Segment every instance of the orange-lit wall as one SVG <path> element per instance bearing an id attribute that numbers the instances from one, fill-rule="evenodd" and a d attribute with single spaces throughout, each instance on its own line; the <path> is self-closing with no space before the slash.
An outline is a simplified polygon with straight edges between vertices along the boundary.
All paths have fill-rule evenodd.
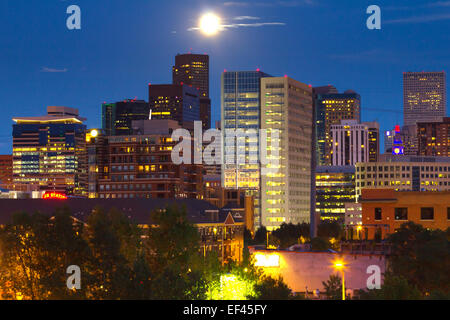
<path id="1" fill-rule="evenodd" d="M 361 198 L 362 206 L 363 225 L 367 227 L 369 239 L 373 239 L 376 231 L 377 227 L 370 225 L 380 225 L 382 233 L 384 239 L 388 233 L 392 233 L 404 223 L 410 221 L 430 229 L 438 229 L 445 230 L 450 227 L 450 220 L 448 220 L 448 211 L 450 207 L 450 192 L 396 192 L 391 189 L 363 189 Z M 421 207 L 434 207 L 434 220 L 421 220 Z M 407 208 L 408 212 L 407 216 L 407 220 L 395 220 L 395 208 Z M 375 220 L 375 208 L 381 208 L 382 212 L 381 216 L 381 220 Z M 381 225 L 388 225 L 388 228 L 382 227 Z"/>
<path id="2" fill-rule="evenodd" d="M 286 284 L 290 287 L 293 292 L 305 292 L 307 287 L 309 292 L 319 289 L 322 293 L 325 289 L 321 281 L 327 281 L 331 274 L 339 273 L 332 268 L 333 260 L 340 259 L 346 262 L 345 275 L 346 289 L 353 290 L 363 289 L 367 288 L 367 280 L 370 276 L 367 272 L 367 268 L 372 265 L 376 265 L 380 267 L 381 274 L 385 273 L 385 257 L 381 255 L 344 254 L 340 254 L 324 252 L 295 252 L 271 250 L 251 250 L 253 254 L 279 255 L 279 267 L 271 267 L 263 268 L 264 272 L 275 277 L 282 276 Z M 381 284 L 384 279 L 381 275 Z"/>

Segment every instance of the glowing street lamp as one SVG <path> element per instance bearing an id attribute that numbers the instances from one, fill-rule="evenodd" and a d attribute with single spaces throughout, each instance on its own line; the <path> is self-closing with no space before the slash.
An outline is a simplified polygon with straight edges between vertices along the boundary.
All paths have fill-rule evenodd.
<path id="1" fill-rule="evenodd" d="M 333 262 L 333 266 L 335 270 L 340 271 L 341 271 L 342 275 L 342 300 L 345 300 L 345 276 L 344 272 L 345 266 L 345 262 L 342 260 L 338 259 Z"/>
<path id="2" fill-rule="evenodd" d="M 357 228 L 358 239 L 361 240 L 362 240 L 361 237 L 362 226 L 360 225 L 358 225 Z"/>

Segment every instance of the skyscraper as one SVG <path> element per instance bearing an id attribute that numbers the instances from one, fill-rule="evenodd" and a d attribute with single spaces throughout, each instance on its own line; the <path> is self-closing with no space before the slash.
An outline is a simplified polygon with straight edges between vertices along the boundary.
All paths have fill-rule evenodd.
<path id="1" fill-rule="evenodd" d="M 173 84 L 178 84 L 180 85 L 184 84 L 191 85 L 199 90 L 200 96 L 199 95 L 200 103 L 200 119 L 203 124 L 203 130 L 208 130 L 211 126 L 211 102 L 209 94 L 209 56 L 205 54 L 192 54 L 178 54 L 175 58 L 175 64 L 173 68 Z"/>
<path id="2" fill-rule="evenodd" d="M 359 94 L 351 90 L 348 90 L 343 93 L 323 93 L 327 87 L 322 87 L 322 89 L 316 88 L 315 101 L 315 115 L 316 137 L 317 166 L 331 165 L 331 153 L 332 149 L 331 132 L 331 126 L 340 124 L 341 120 L 355 120 L 360 122 L 361 118 L 360 114 L 361 98 Z M 330 92 L 336 91 L 334 87 L 330 86 Z"/>
<path id="3" fill-rule="evenodd" d="M 345 205 L 348 203 L 355 203 L 356 199 L 355 166 L 320 166 L 316 168 L 316 212 L 322 221 L 338 221 L 342 223 L 344 222 L 345 214 Z"/>
<path id="4" fill-rule="evenodd" d="M 149 104 L 151 112 L 151 119 L 166 120 L 176 120 L 181 126 L 191 128 L 192 122 L 200 120 L 199 90 L 191 85 L 182 84 L 165 84 L 155 85 L 149 84 Z"/>
<path id="5" fill-rule="evenodd" d="M 369 158 L 369 162 L 377 162 L 380 152 L 380 127 L 378 122 L 374 121 L 372 122 L 365 122 L 362 124 L 367 125 L 368 129 L 368 138 Z"/>
<path id="6" fill-rule="evenodd" d="M 276 172 L 265 174 L 262 170 L 261 177 L 261 223 L 269 230 L 279 227 L 283 223 L 301 223 L 310 221 L 311 165 L 312 127 L 313 116 L 312 104 L 312 87 L 287 77 L 266 77 L 261 79 L 261 129 L 266 130 L 268 135 L 275 130 L 280 130 L 278 150 L 273 149 L 277 146 L 267 144 L 271 159 L 278 156 L 278 163 Z M 274 168 L 275 163 L 262 164 L 262 169 Z M 274 137 L 270 136 L 268 140 L 273 141 Z"/>
<path id="7" fill-rule="evenodd" d="M 171 159 L 171 151 L 178 142 L 171 140 L 172 131 L 181 128 L 175 120 L 141 120 L 132 122 L 137 133 L 129 136 L 113 136 L 107 137 L 106 149 L 104 157 L 105 165 L 109 170 L 98 179 L 98 194 L 99 198 L 111 199 L 150 198 L 200 198 L 203 193 L 202 165 L 192 164 L 175 164 Z"/>
<path id="8" fill-rule="evenodd" d="M 414 125 L 419 121 L 425 122 L 436 121 L 440 121 L 442 117 L 446 117 L 446 77 L 445 72 L 404 72 L 403 77 L 404 105 L 404 125 Z"/>
<path id="9" fill-rule="evenodd" d="M 440 122 L 418 122 L 418 155 L 425 156 L 443 156 L 450 157 L 450 118 L 446 117 Z"/>
<path id="10" fill-rule="evenodd" d="M 128 135 L 132 134 L 132 129 L 131 124 L 133 120 L 144 120 L 149 118 L 149 104 L 142 100 L 126 99 L 128 100 L 121 101 L 114 103 L 104 103 L 102 106 L 102 128 L 107 136 L 124 135 Z"/>
<path id="11" fill-rule="evenodd" d="M 85 137 L 86 127 L 83 123 L 85 119 L 80 117 L 77 109 L 65 107 L 56 107 L 48 106 L 47 115 L 38 117 L 17 117 L 12 120 L 16 122 L 13 126 L 13 176 L 14 184 L 23 190 L 38 191 L 50 190 L 63 192 L 69 194 L 85 195 L 87 191 L 82 179 L 85 175 L 86 165 Z"/>
<path id="12" fill-rule="evenodd" d="M 225 72 L 222 74 L 221 103 L 221 125 L 224 132 L 227 130 L 243 130 L 244 132 L 251 129 L 258 131 L 260 129 L 261 113 L 261 78 L 270 76 L 260 71 L 240 71 L 236 72 Z M 222 168 L 222 185 L 226 188 L 243 188 L 247 190 L 248 195 L 254 196 L 255 202 L 255 226 L 259 227 L 261 225 L 260 212 L 260 164 L 250 164 L 248 161 L 244 164 L 224 164 Z M 250 155 L 258 155 L 259 145 L 259 138 L 257 138 L 256 145 L 249 149 L 247 160 Z M 236 150 L 225 148 L 223 154 L 224 160 L 231 151 L 234 155 Z M 250 142 L 247 138 L 246 143 Z"/>
<path id="13" fill-rule="evenodd" d="M 7 189 L 12 188 L 13 174 L 13 162 L 12 155 L 0 155 L 0 188 L 2 188 Z"/>
<path id="14" fill-rule="evenodd" d="M 359 162 L 369 162 L 369 127 L 365 124 L 361 124 L 354 120 L 344 120 L 338 125 L 331 125 L 331 139 L 332 143 L 331 158 L 331 162 L 333 166 L 352 166 Z"/>

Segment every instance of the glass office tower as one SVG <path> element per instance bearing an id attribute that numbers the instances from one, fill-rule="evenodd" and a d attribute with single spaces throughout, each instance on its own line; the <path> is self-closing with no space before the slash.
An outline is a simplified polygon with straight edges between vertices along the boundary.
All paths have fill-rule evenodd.
<path id="1" fill-rule="evenodd" d="M 65 107 L 55 107 L 49 106 L 47 110 L 47 115 L 38 117 L 14 117 L 13 134 L 13 180 L 18 189 L 26 191 L 58 191 L 68 194 L 85 195 L 87 190 L 84 179 L 86 169 L 85 142 L 86 127 L 83 123 L 85 119 L 80 117 L 77 109 Z"/>
<path id="2" fill-rule="evenodd" d="M 261 78 L 271 76 L 260 71 L 239 71 L 237 72 L 225 72 L 222 74 L 221 91 L 221 117 L 222 129 L 225 133 L 229 130 L 255 130 L 257 133 L 260 128 L 261 112 L 260 96 L 261 90 Z M 254 196 L 255 202 L 255 227 L 261 226 L 260 211 L 260 164 L 250 164 L 248 161 L 252 155 L 258 155 L 259 145 L 259 137 L 253 142 L 254 138 L 245 137 L 246 143 L 246 160 L 244 164 L 224 164 L 222 168 L 222 185 L 226 188 L 241 188 L 246 189 L 248 194 Z M 232 154 L 236 155 L 236 150 L 233 148 L 224 148 L 223 154 L 225 159 Z"/>

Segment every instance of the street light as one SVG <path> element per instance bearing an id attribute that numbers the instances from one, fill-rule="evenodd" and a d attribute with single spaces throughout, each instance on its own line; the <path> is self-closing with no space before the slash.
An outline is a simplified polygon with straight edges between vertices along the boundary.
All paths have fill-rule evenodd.
<path id="1" fill-rule="evenodd" d="M 345 276 L 344 271 L 345 267 L 345 263 L 343 260 L 339 259 L 338 259 L 333 262 L 333 266 L 337 271 L 341 271 L 342 275 L 342 300 L 345 300 Z"/>
<path id="2" fill-rule="evenodd" d="M 362 226 L 360 225 L 357 226 L 358 235 L 358 239 L 361 240 L 362 240 L 361 237 Z"/>

